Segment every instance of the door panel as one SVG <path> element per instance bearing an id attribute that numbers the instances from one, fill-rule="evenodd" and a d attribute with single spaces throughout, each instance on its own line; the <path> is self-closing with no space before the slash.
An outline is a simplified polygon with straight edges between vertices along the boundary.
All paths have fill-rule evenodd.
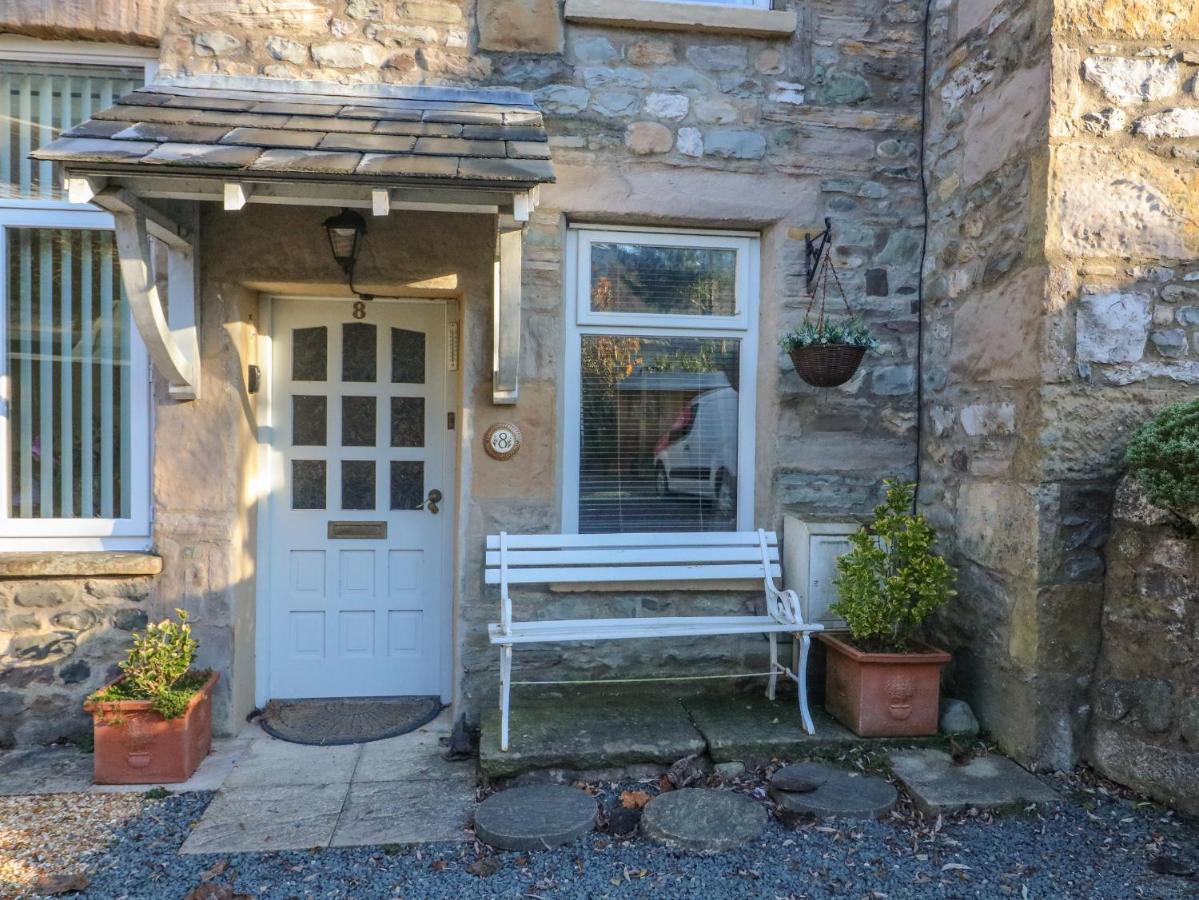
<path id="1" fill-rule="evenodd" d="M 275 303 L 272 348 L 273 469 L 276 473 L 270 507 L 270 564 L 271 568 L 269 696 L 277 698 L 442 694 L 442 664 L 449 652 L 449 584 L 445 573 L 450 503 L 433 515 L 424 502 L 433 488 L 449 496 L 450 484 L 444 461 L 446 433 L 445 309 L 437 304 L 375 301 L 366 305 L 367 319 L 354 320 L 350 302 L 281 299 Z"/>

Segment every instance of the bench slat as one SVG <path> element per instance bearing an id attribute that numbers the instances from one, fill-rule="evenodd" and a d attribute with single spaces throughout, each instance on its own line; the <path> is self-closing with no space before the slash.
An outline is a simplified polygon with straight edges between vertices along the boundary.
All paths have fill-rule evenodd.
<path id="1" fill-rule="evenodd" d="M 639 638 L 730 635 L 766 633 L 810 632 L 824 630 L 820 624 L 798 626 L 779 622 L 768 616 L 723 616 L 719 617 L 665 617 L 618 619 L 580 619 L 514 623 L 508 635 L 503 634 L 497 624 L 488 625 L 491 643 L 524 643 Z"/>
<path id="2" fill-rule="evenodd" d="M 608 547 L 627 547 L 632 548 L 690 546 L 759 546 L 758 533 L 752 532 L 671 532 L 608 534 L 576 534 L 508 535 L 508 549 L 562 549 Z M 487 535 L 486 546 L 489 550 L 499 550 L 499 534 Z M 768 545 L 777 546 L 778 541 L 776 532 L 766 532 Z"/>
<path id="3" fill-rule="evenodd" d="M 675 563 L 711 563 L 762 562 L 761 548 L 755 545 L 739 547 L 670 547 L 648 548 L 600 548 L 549 550 L 508 550 L 506 555 L 507 563 L 510 569 L 526 566 L 553 565 L 614 565 L 638 563 L 658 564 Z M 500 566 L 500 550 L 488 550 L 486 554 L 486 565 Z M 777 548 L 768 548 L 768 557 L 771 562 L 778 562 L 779 556 Z"/>
<path id="4" fill-rule="evenodd" d="M 697 564 L 687 565 L 644 566 L 639 565 L 623 566 L 536 567 L 508 569 L 506 579 L 509 584 L 592 583 L 635 581 L 672 581 L 762 579 L 765 573 L 763 564 Z M 498 568 L 488 568 L 484 580 L 489 584 L 500 583 L 502 571 Z M 781 568 L 776 562 L 769 566 L 768 574 L 773 578 L 781 578 Z"/>

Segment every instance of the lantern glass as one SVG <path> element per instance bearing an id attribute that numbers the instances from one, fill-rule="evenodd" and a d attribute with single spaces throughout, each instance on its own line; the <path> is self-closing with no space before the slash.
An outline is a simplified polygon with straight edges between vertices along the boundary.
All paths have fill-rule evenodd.
<path id="1" fill-rule="evenodd" d="M 359 214 L 351 210 L 343 209 L 341 213 L 331 217 L 324 222 L 332 254 L 336 262 L 347 274 L 351 272 L 359 252 L 360 238 L 365 232 L 365 222 Z"/>

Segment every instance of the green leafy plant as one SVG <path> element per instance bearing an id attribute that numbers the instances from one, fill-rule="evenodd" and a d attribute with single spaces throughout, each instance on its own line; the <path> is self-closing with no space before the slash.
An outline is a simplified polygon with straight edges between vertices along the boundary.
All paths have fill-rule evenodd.
<path id="1" fill-rule="evenodd" d="M 92 699 L 101 702 L 128 700 L 150 700 L 152 709 L 164 718 L 177 718 L 185 712 L 189 701 L 206 681 L 209 673 L 191 671 L 198 644 L 193 638 L 186 611 L 176 608 L 178 622 L 167 619 L 148 625 L 144 631 L 134 634 L 133 643 L 124 662 L 119 664 L 124 677 L 114 684 L 94 694 Z"/>
<path id="2" fill-rule="evenodd" d="M 785 352 L 804 347 L 820 345 L 850 345 L 874 351 L 879 345 L 879 341 L 871 335 L 865 323 L 860 319 L 838 321 L 823 319 L 815 322 L 807 320 L 797 329 L 783 336 L 780 340 L 780 347 Z"/>
<path id="3" fill-rule="evenodd" d="M 912 648 L 914 632 L 927 616 L 957 594 L 952 588 L 955 571 L 935 549 L 937 534 L 922 514 L 912 514 L 915 487 L 913 483 L 886 481 L 886 498 L 874 511 L 872 521 L 849 538 L 852 549 L 838 558 L 835 582 L 840 597 L 830 608 L 846 620 L 855 644 L 867 652 L 903 652 Z"/>
<path id="4" fill-rule="evenodd" d="M 1146 491 L 1150 500 L 1173 515 L 1180 531 L 1191 539 L 1199 536 L 1199 400 L 1167 406 L 1153 419 L 1141 427 L 1132 438 L 1125 457 L 1131 471 Z"/>

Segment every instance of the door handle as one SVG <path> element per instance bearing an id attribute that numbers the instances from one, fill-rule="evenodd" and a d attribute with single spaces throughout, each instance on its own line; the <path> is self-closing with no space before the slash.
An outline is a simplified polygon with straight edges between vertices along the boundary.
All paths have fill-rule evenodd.
<path id="1" fill-rule="evenodd" d="M 436 515 L 439 511 L 439 504 L 443 498 L 442 492 L 435 488 L 430 490 L 427 499 L 423 505 L 430 513 Z"/>

